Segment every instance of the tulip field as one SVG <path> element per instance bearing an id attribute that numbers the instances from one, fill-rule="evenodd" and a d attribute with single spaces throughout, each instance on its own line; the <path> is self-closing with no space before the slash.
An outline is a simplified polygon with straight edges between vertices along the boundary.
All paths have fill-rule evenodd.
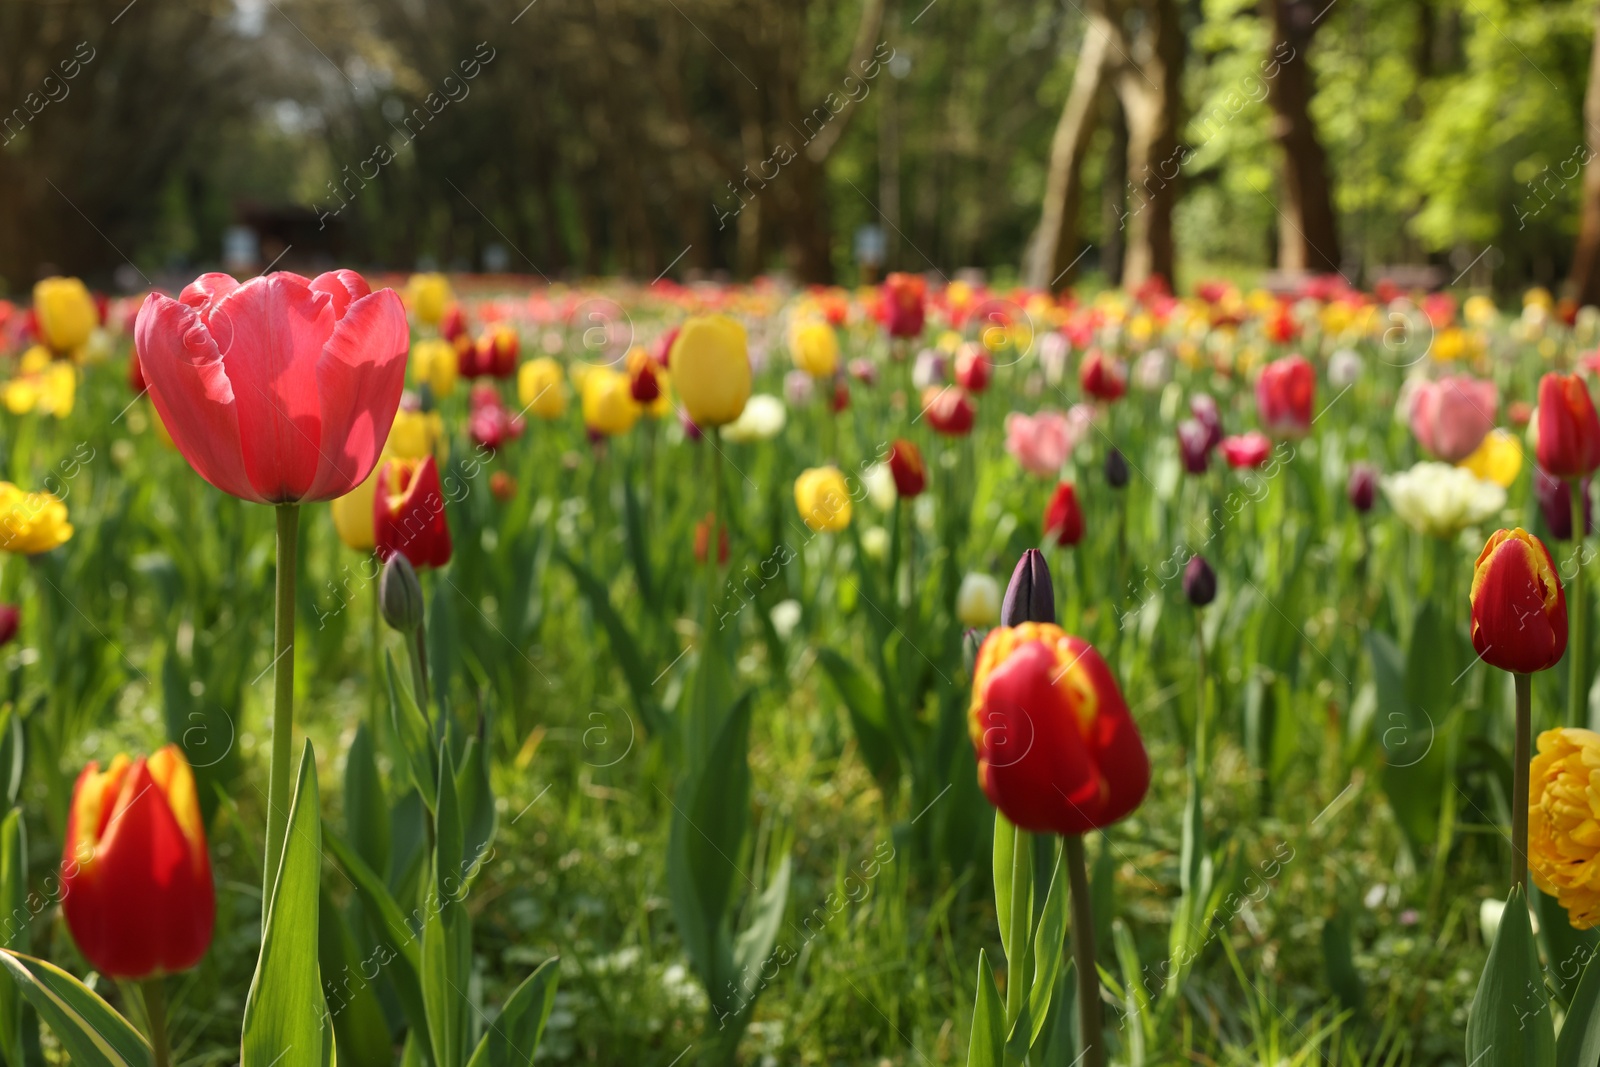
<path id="1" fill-rule="evenodd" d="M 1230 281 L 1056 294 L 904 273 L 862 289 L 379 274 L 201 276 L 174 290 L 108 300 L 63 277 L 0 307 L 0 786 L 0 1056 L 7 1067 L 678 1065 L 1587 1065 L 1600 1057 L 1600 714 L 1591 476 L 1600 465 L 1600 315 L 1534 290 L 1513 304 L 1468 291 L 1354 290 L 1334 276 L 1271 289 Z"/>

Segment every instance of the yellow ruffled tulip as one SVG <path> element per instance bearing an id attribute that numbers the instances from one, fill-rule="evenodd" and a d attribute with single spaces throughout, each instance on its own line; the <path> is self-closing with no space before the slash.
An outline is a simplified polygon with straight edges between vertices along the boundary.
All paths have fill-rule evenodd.
<path id="1" fill-rule="evenodd" d="M 690 418 L 701 428 L 720 427 L 738 418 L 751 392 L 751 372 L 746 331 L 738 322 L 724 315 L 711 315 L 687 319 L 674 343 L 669 362 L 677 394 Z"/>
<path id="2" fill-rule="evenodd" d="M 1528 860 L 1532 880 L 1542 892 L 1556 897 L 1576 929 L 1590 929 L 1600 924 L 1600 827 L 1600 735 L 1586 729 L 1562 728 L 1543 732 L 1537 739 L 1537 753 L 1530 766 Z"/>
<path id="3" fill-rule="evenodd" d="M 1522 446 L 1516 435 L 1502 428 L 1496 428 L 1488 433 L 1475 451 L 1458 464 L 1481 479 L 1492 482 L 1504 488 L 1509 488 L 1520 472 L 1523 460 Z"/>
<path id="4" fill-rule="evenodd" d="M 346 546 L 357 551 L 371 551 L 375 546 L 374 502 L 377 480 L 377 469 L 372 474 L 348 494 L 330 501 L 330 510 L 339 537 Z"/>
<path id="5" fill-rule="evenodd" d="M 406 287 L 407 302 L 419 322 L 436 327 L 442 320 L 453 298 L 448 279 L 441 273 L 419 273 L 411 276 Z"/>
<path id="6" fill-rule="evenodd" d="M 518 373 L 518 398 L 523 407 L 541 419 L 552 420 L 559 418 L 565 413 L 568 398 L 562 369 L 556 361 L 548 357 L 540 357 L 523 364 Z"/>
<path id="7" fill-rule="evenodd" d="M 609 436 L 624 434 L 631 430 L 640 415 L 640 407 L 631 397 L 630 381 L 627 376 L 607 367 L 593 367 L 584 375 L 582 387 L 582 408 L 585 424 L 592 431 Z"/>
<path id="8" fill-rule="evenodd" d="M 848 527 L 852 512 L 851 496 L 844 476 L 835 466 L 807 469 L 796 479 L 794 490 L 797 507 L 805 524 L 815 532 L 838 532 Z"/>
<path id="9" fill-rule="evenodd" d="M 68 541 L 73 533 L 65 504 L 53 494 L 41 492 L 27 493 L 10 482 L 0 482 L 0 551 L 32 555 L 49 551 Z"/>
<path id="10" fill-rule="evenodd" d="M 450 397 L 455 390 L 459 375 L 459 357 L 453 344 L 440 338 L 428 338 L 416 342 L 411 348 L 411 363 L 414 381 L 428 385 L 434 395 L 439 398 Z"/>
<path id="11" fill-rule="evenodd" d="M 839 360 L 839 344 L 834 330 L 827 323 L 812 320 L 798 323 L 792 328 L 789 340 L 791 354 L 796 367 L 816 379 L 831 378 L 836 372 Z"/>
<path id="12" fill-rule="evenodd" d="M 41 340 L 57 353 L 73 352 L 86 344 L 98 323 L 98 313 L 92 297 L 82 281 L 76 278 L 50 277 L 35 284 L 33 295 L 35 316 Z"/>

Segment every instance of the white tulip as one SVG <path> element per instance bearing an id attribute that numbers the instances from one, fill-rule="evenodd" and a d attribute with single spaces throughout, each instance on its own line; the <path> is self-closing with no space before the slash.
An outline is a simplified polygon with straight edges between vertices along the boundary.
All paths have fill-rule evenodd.
<path id="1" fill-rule="evenodd" d="M 780 433 L 786 424 L 786 407 L 778 397 L 767 394 L 757 394 L 750 397 L 743 411 L 735 421 L 724 426 L 720 432 L 725 439 L 738 443 L 746 443 L 768 440 Z"/>
<path id="2" fill-rule="evenodd" d="M 1001 604 L 1001 593 L 997 581 L 989 575 L 973 572 L 965 575 L 959 588 L 956 609 L 958 618 L 967 628 L 982 628 L 994 626 L 999 620 Z"/>
<path id="3" fill-rule="evenodd" d="M 1384 477 L 1382 484 L 1387 499 L 1403 521 L 1419 532 L 1446 539 L 1453 538 L 1465 529 L 1483 522 L 1506 506 L 1506 491 L 1496 484 L 1480 479 L 1464 468 L 1432 461 L 1418 463 L 1409 470 Z"/>

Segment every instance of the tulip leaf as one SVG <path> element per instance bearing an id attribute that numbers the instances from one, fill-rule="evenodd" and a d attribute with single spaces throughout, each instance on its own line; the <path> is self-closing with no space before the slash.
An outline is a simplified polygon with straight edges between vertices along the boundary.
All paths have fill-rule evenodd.
<path id="1" fill-rule="evenodd" d="M 462 854 L 461 876 L 465 882 L 471 882 L 490 855 L 497 824 L 497 814 L 489 776 L 488 749 L 481 735 L 483 726 L 480 720 L 480 735 L 468 737 L 456 774 L 455 788 L 461 804 Z"/>
<path id="2" fill-rule="evenodd" d="M 652 696 L 654 673 L 646 664 L 638 641 L 611 603 L 608 589 L 578 562 L 560 549 L 555 549 L 556 557 L 571 572 L 580 592 L 588 602 L 591 610 L 607 634 L 615 658 L 622 670 L 637 711 L 648 733 L 657 737 L 666 724 Z"/>
<path id="3" fill-rule="evenodd" d="M 346 756 L 343 799 L 345 831 L 367 865 L 374 870 L 386 870 L 389 864 L 391 847 L 389 809 L 376 762 L 371 733 L 363 722 L 358 727 Z"/>
<path id="4" fill-rule="evenodd" d="M 462 902 L 465 891 L 462 867 L 462 829 L 449 743 L 442 744 L 436 808 L 433 885 L 426 902 L 422 933 L 421 984 L 434 1067 L 460 1067 L 465 1055 L 468 1003 L 465 989 L 470 980 L 470 926 Z"/>
<path id="5" fill-rule="evenodd" d="M 425 1029 L 426 1018 L 420 987 L 421 955 L 416 933 L 407 925 L 406 918 L 380 876 L 367 865 L 349 844 L 325 826 L 324 842 L 353 884 L 358 895 L 370 914 L 377 917 L 382 939 L 374 955 L 383 964 L 397 959 L 398 965 L 388 972 L 407 1018 L 414 1028 Z"/>
<path id="6" fill-rule="evenodd" d="M 533 1062 L 553 1007 L 559 976 L 558 958 L 551 958 L 543 963 L 516 988 L 499 1013 L 490 1023 L 466 1067 L 525 1067 Z"/>
<path id="7" fill-rule="evenodd" d="M 888 800 L 892 799 L 898 789 L 900 773 L 898 757 L 888 723 L 883 696 L 867 675 L 834 649 L 822 646 L 817 652 L 817 659 L 847 710 L 864 762 Z"/>
<path id="8" fill-rule="evenodd" d="M 1064 956 L 1064 942 L 1068 921 L 1069 891 L 1064 859 L 1065 852 L 1058 837 L 1052 835 L 1050 843 L 1054 846 L 1055 858 L 1049 884 L 1034 936 L 1034 969 L 1027 1014 L 1032 1020 L 1029 1046 L 1037 1043 L 1046 1024 L 1051 1018 L 1050 1008 Z M 1094 936 L 1093 931 L 1074 931 L 1072 936 Z"/>
<path id="9" fill-rule="evenodd" d="M 1594 929 L 1578 930 L 1572 927 L 1566 910 L 1554 896 L 1543 893 L 1531 886 L 1529 893 L 1538 922 L 1538 937 L 1544 948 L 1544 956 L 1548 963 L 1546 970 L 1554 989 L 1555 996 L 1564 1003 L 1570 1003 L 1579 982 L 1589 969 L 1587 965 L 1600 948 L 1600 937 Z"/>
<path id="10" fill-rule="evenodd" d="M 1574 990 L 1570 1006 L 1556 1045 L 1556 1067 L 1591 1067 L 1600 1062 L 1600 962 L 1600 954 L 1592 956 Z"/>
<path id="11" fill-rule="evenodd" d="M 1004 1067 L 1005 1011 L 999 996 L 985 950 L 980 948 L 979 965 L 972 1026 L 969 1044 L 967 1067 Z"/>
<path id="12" fill-rule="evenodd" d="M 41 1018 L 50 1028 L 76 1067 L 152 1067 L 153 1053 L 148 1042 L 131 1024 L 100 997 L 77 979 L 49 962 L 6 949 L 0 949 L 0 963 Z"/>
<path id="13" fill-rule="evenodd" d="M 434 739 L 427 720 L 410 689 L 398 677 L 392 655 L 386 654 L 386 663 L 393 721 L 397 737 L 406 757 L 404 767 L 412 784 L 421 795 L 431 812 L 438 773 L 435 761 Z"/>
<path id="14" fill-rule="evenodd" d="M 1476 1067 L 1551 1067 L 1555 1062 L 1555 1036 L 1541 968 L 1536 953 L 1526 897 L 1520 887 L 1514 887 L 1508 899 L 1469 1013 L 1466 1036 L 1466 1061 Z"/>
<path id="15" fill-rule="evenodd" d="M 320 805 L 312 746 L 306 741 L 291 806 L 284 852 L 264 925 L 260 954 L 244 1011 L 241 1067 L 269 1067 L 280 1062 L 299 1064 L 322 1060 L 329 1034 L 318 960 L 318 923 L 320 868 L 322 859 Z"/>
<path id="16" fill-rule="evenodd" d="M 392 1040 L 373 981 L 382 957 L 376 953 L 364 958 L 342 915 L 324 888 L 320 895 L 319 928 L 319 964 L 322 974 L 326 976 L 325 994 L 334 1032 L 344 1060 L 352 1067 L 390 1067 L 392 1060 Z"/>
<path id="17" fill-rule="evenodd" d="M 1033 915 L 1033 852 L 1030 834 L 1015 827 L 997 810 L 995 820 L 993 862 L 996 907 L 1008 975 L 1022 980 L 1028 972 L 1029 939 Z M 1023 1001 L 1011 995 L 1013 987 L 1008 976 L 1008 1012 Z"/>
<path id="18" fill-rule="evenodd" d="M 34 910 L 28 906 L 28 875 L 26 833 L 22 817 L 22 808 L 13 808 L 0 824 L 0 908 L 5 920 L 0 925 L 0 947 L 26 952 L 30 946 L 29 922 Z M 22 1047 L 23 1005 L 16 983 L 8 974 L 0 973 L 0 1052 L 11 1067 L 23 1067 Z"/>

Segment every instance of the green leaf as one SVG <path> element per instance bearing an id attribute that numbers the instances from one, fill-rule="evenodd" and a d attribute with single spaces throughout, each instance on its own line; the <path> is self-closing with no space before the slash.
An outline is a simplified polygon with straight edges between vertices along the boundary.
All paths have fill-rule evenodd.
<path id="1" fill-rule="evenodd" d="M 1439 801 L 1443 779 L 1440 760 L 1442 746 L 1434 744 L 1435 723 L 1425 709 L 1410 702 L 1402 653 L 1390 637 L 1371 629 L 1366 637 L 1376 687 L 1378 710 L 1371 723 L 1384 761 L 1379 779 L 1399 825 L 1414 855 L 1435 841 L 1438 835 Z"/>
<path id="2" fill-rule="evenodd" d="M 392 718 L 398 740 L 406 758 L 402 767 L 411 783 L 421 795 L 431 810 L 438 774 L 435 758 L 434 739 L 427 719 L 419 707 L 410 689 L 398 679 L 392 655 L 386 653 L 386 664 L 390 694 Z"/>
<path id="3" fill-rule="evenodd" d="M 28 906 L 28 874 L 26 837 L 21 808 L 13 808 L 0 824 L 0 917 L 0 947 L 21 951 L 29 949 L 32 910 Z M 0 1049 L 9 1067 L 22 1067 L 23 1002 L 16 984 L 8 973 L 0 973 Z"/>
<path id="4" fill-rule="evenodd" d="M 1 948 L 0 961 L 23 995 L 55 1035 L 76 1067 L 152 1067 L 153 1053 L 148 1042 L 132 1025 L 100 997 L 77 979 L 49 962 Z"/>
<path id="5" fill-rule="evenodd" d="M 1556 1067 L 1593 1067 L 1600 1062 L 1600 966 L 1598 954 L 1591 957 L 1574 991 L 1568 1013 L 1557 1042 L 1556 1051 Z"/>
<path id="6" fill-rule="evenodd" d="M 270 1067 L 274 1064 L 303 1064 L 321 1061 L 329 1035 L 318 961 L 318 921 L 321 850 L 320 804 L 312 746 L 308 740 L 304 747 L 288 821 L 288 833 L 265 924 L 257 966 L 244 1009 L 241 1067 Z"/>
<path id="7" fill-rule="evenodd" d="M 1005 1024 L 1005 1012 L 998 993 L 991 968 L 984 950 L 980 949 L 979 965 L 972 1026 L 966 1067 L 1004 1067 Z"/>
<path id="8" fill-rule="evenodd" d="M 490 1022 L 467 1067 L 527 1067 L 532 1064 L 553 1006 L 559 975 L 558 959 L 552 958 L 543 963 L 511 994 L 498 1016 Z"/>
<path id="9" fill-rule="evenodd" d="M 346 757 L 343 800 L 346 835 L 355 845 L 366 864 L 376 871 L 387 870 L 390 859 L 390 831 L 388 806 L 375 758 L 371 735 L 364 723 L 358 726 Z"/>
<path id="10" fill-rule="evenodd" d="M 466 1056 L 468 1003 L 466 989 L 470 979 L 470 925 L 462 903 L 465 887 L 462 859 L 462 828 L 448 739 L 442 744 L 436 805 L 434 871 L 422 932 L 421 971 L 422 994 L 435 1067 L 459 1067 Z"/>
<path id="11" fill-rule="evenodd" d="M 1551 1067 L 1555 1062 L 1555 1036 L 1525 897 L 1519 886 L 1510 893 L 1469 1013 L 1466 1037 L 1466 1060 L 1475 1067 Z"/>
<path id="12" fill-rule="evenodd" d="M 1600 933 L 1592 929 L 1578 930 L 1571 926 L 1568 914 L 1555 897 L 1541 892 L 1531 885 L 1529 893 L 1539 923 L 1538 936 L 1544 948 L 1544 957 L 1548 961 L 1547 972 L 1559 1000 L 1570 1004 L 1575 988 L 1587 970 L 1587 965 L 1600 948 Z"/>
<path id="13" fill-rule="evenodd" d="M 461 804 L 461 820 L 463 840 L 463 878 L 470 882 L 487 859 L 497 826 L 495 799 L 491 788 L 487 746 L 482 738 L 482 724 L 481 720 L 479 734 L 468 738 L 456 775 L 456 788 Z"/>
<path id="14" fill-rule="evenodd" d="M 578 587 L 609 639 L 614 657 L 621 669 L 638 713 L 648 732 L 655 737 L 664 726 L 664 720 L 654 700 L 652 692 L 654 677 L 641 651 L 638 641 L 611 603 L 608 589 L 580 564 L 560 549 L 555 549 L 557 558 L 571 572 Z"/>
<path id="15" fill-rule="evenodd" d="M 993 862 L 996 907 L 1008 975 L 1007 1008 L 1016 1002 L 1011 993 L 1011 978 L 1021 980 L 1027 973 L 1028 940 L 1032 920 L 1033 860 L 1031 839 L 1026 831 L 1019 830 L 997 811 L 995 818 Z"/>
<path id="16" fill-rule="evenodd" d="M 426 1016 L 420 987 L 421 952 L 416 933 L 409 927 L 399 906 L 384 884 L 383 879 L 364 862 L 351 846 L 325 825 L 324 843 L 355 886 L 358 895 L 370 914 L 377 917 L 383 939 L 375 951 L 375 958 L 382 964 L 396 963 L 387 972 L 399 998 L 407 1019 L 414 1029 L 426 1030 Z"/>
<path id="17" fill-rule="evenodd" d="M 888 723 L 882 694 L 866 674 L 832 648 L 822 647 L 817 650 L 817 659 L 847 709 L 865 764 L 887 798 L 893 799 L 899 784 L 899 761 Z"/>
<path id="18" fill-rule="evenodd" d="M 350 1067 L 390 1067 L 393 1057 L 391 1035 L 372 981 L 364 972 L 367 965 L 379 962 L 376 955 L 364 959 L 343 917 L 325 890 L 321 891 L 318 932 L 319 966 L 324 979 L 324 992 L 341 1058 Z"/>
<path id="19" fill-rule="evenodd" d="M 1030 1047 L 1038 1041 L 1046 1024 L 1051 1018 L 1051 1003 L 1057 983 L 1057 976 L 1063 964 L 1065 934 L 1067 929 L 1070 891 L 1060 838 L 1052 834 L 1052 843 L 1055 848 L 1055 862 L 1034 939 L 1034 969 L 1027 1014 L 1032 1020 Z M 1074 931 L 1074 936 L 1094 936 L 1092 932 Z"/>
<path id="20" fill-rule="evenodd" d="M 734 945 L 733 962 L 737 974 L 745 977 L 745 987 L 741 992 L 746 1010 L 754 1005 L 754 993 L 760 988 L 755 980 L 772 955 L 784 914 L 790 887 L 792 868 L 791 858 L 786 855 L 779 864 L 777 870 L 755 904 L 750 924 L 739 935 Z"/>
<path id="21" fill-rule="evenodd" d="M 1334 916 L 1324 921 L 1321 937 L 1325 969 L 1329 985 L 1344 1007 L 1357 1014 L 1362 1012 L 1365 999 L 1364 986 L 1353 960 L 1351 921 L 1348 913 L 1341 907 Z"/>

